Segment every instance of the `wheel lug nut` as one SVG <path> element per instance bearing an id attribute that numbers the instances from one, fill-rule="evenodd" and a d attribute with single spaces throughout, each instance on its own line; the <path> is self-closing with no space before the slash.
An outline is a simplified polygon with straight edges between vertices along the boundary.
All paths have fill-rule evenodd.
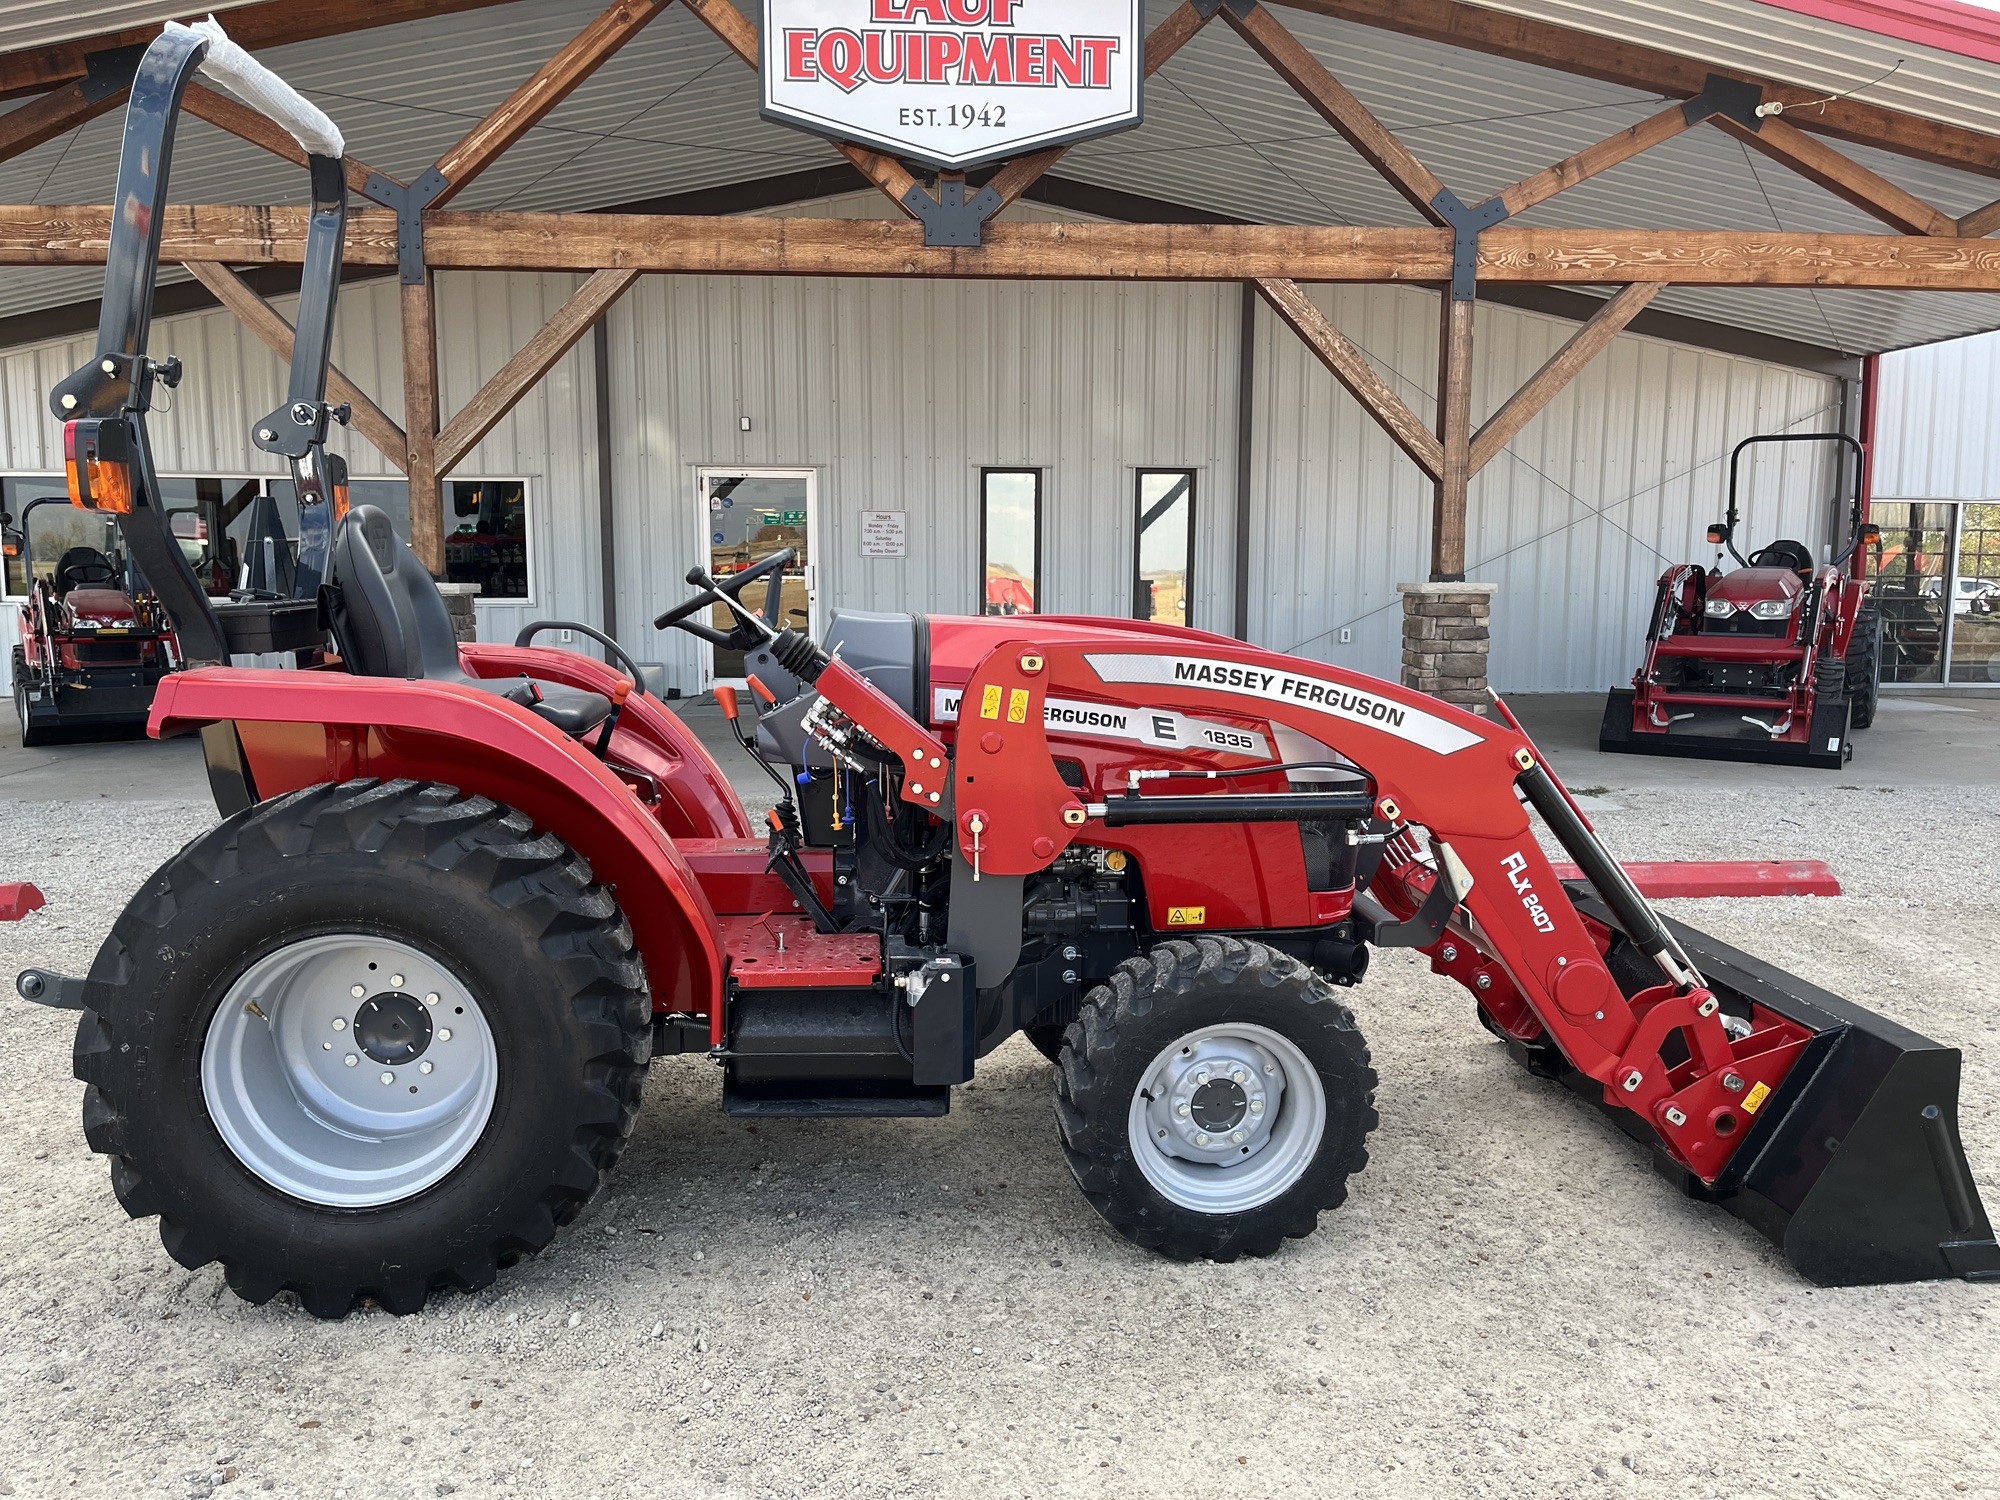
<path id="1" fill-rule="evenodd" d="M 1246 1138 L 1245 1133 L 1241 1130 L 1237 1130 L 1232 1132 L 1229 1138 L 1232 1144 L 1242 1144 Z"/>
<path id="2" fill-rule="evenodd" d="M 390 976 L 390 983 L 393 988 L 400 990 L 405 982 L 403 975 L 398 974 Z"/>
<path id="3" fill-rule="evenodd" d="M 337 1017 L 332 1020 L 331 1025 L 332 1029 L 338 1032 L 346 1030 L 347 1023 L 344 1018 Z"/>
<path id="4" fill-rule="evenodd" d="M 1177 1103 L 1175 1107 L 1175 1113 L 1178 1118 L 1187 1119 L 1190 1115 L 1190 1105 L 1184 1100 Z"/>
<path id="5" fill-rule="evenodd" d="M 352 1067 L 358 1065 L 358 1057 L 353 1054 L 348 1054 L 344 1059 L 345 1066 Z"/>
<path id="6" fill-rule="evenodd" d="M 452 1031 L 448 1028 L 443 1028 L 438 1031 L 437 1035 L 439 1040 L 448 1042 L 452 1037 Z"/>
<path id="7" fill-rule="evenodd" d="M 393 1085 L 395 1081 L 395 1075 L 391 1072 L 385 1071 L 380 1076 L 380 1081 L 385 1085 Z"/>
<path id="8" fill-rule="evenodd" d="M 425 1001 L 426 1005 L 434 1007 L 440 1003 L 440 996 L 436 993 L 430 993 L 425 996 Z"/>
<path id="9" fill-rule="evenodd" d="M 1249 1112 L 1253 1115 L 1260 1115 L 1264 1112 L 1265 1106 L 1263 1099 L 1259 1096 L 1251 1100 L 1248 1106 Z"/>
<path id="10" fill-rule="evenodd" d="M 1241 1065 L 1232 1068 L 1229 1075 L 1232 1081 L 1241 1084 L 1248 1080 L 1249 1074 Z"/>
<path id="11" fill-rule="evenodd" d="M 365 996 L 366 992 L 365 986 L 357 984 L 351 987 L 350 994 L 355 998 L 361 998 Z"/>
<path id="12" fill-rule="evenodd" d="M 1197 1132 L 1194 1137 L 1194 1143 L 1200 1146 L 1206 1146 L 1210 1144 L 1210 1137 L 1204 1133 Z"/>
<path id="13" fill-rule="evenodd" d="M 428 1060 L 419 1063 L 419 1071 L 423 1074 L 428 1075 L 434 1071 L 434 1063 Z"/>

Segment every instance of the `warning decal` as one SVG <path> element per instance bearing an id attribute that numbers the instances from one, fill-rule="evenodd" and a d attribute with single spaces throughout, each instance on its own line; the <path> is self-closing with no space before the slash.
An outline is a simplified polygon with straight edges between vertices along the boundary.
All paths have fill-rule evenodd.
<path id="1" fill-rule="evenodd" d="M 1267 739 L 1257 732 L 1222 723 L 1193 718 L 1165 710 L 1052 698 L 1044 701 L 1043 715 L 1046 732 L 1054 735 L 1127 740 L 1159 748 L 1208 750 L 1261 759 L 1270 757 Z M 940 687 L 933 690 L 932 723 L 954 723 L 960 715 L 962 691 Z M 982 713 L 982 717 L 997 718 L 999 699 L 995 696 L 993 713 Z M 1014 722 L 1025 722 L 1026 702 Z M 988 687 L 985 692 L 998 695 L 998 685 Z M 982 708 L 987 700 L 982 693 Z"/>
<path id="2" fill-rule="evenodd" d="M 1168 917 L 1168 926 L 1173 927 L 1204 926 L 1206 922 L 1206 906 L 1174 906 L 1169 908 Z"/>
<path id="3" fill-rule="evenodd" d="M 1217 659 L 1153 654 L 1089 653 L 1085 658 L 1104 682 L 1202 688 L 1227 694 L 1302 707 L 1327 716 L 1372 728 L 1446 756 L 1482 742 L 1480 736 L 1429 712 L 1365 691 L 1311 676 Z"/>

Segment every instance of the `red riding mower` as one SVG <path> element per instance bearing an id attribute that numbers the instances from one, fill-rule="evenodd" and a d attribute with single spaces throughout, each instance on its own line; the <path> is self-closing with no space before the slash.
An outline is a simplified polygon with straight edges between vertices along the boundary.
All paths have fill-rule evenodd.
<path id="1" fill-rule="evenodd" d="M 76 730 L 144 730 L 157 682 L 179 664 L 172 623 L 126 559 L 112 516 L 73 508 L 60 497 L 44 497 L 24 505 L 17 528 L 6 529 L 6 546 L 17 558 L 26 596 L 19 613 L 21 644 L 13 648 L 12 689 L 23 745 L 35 746 Z"/>
<path id="2" fill-rule="evenodd" d="M 1610 692 L 1600 734 L 1600 750 L 1840 768 L 1852 754 L 1850 731 L 1872 725 L 1880 683 L 1880 621 L 1867 595 L 1864 546 L 1877 532 L 1866 520 L 1863 449 L 1845 433 L 1762 435 L 1746 439 L 1731 452 L 1727 518 L 1708 529 L 1708 542 L 1729 552 L 1740 566 L 1727 574 L 1688 563 L 1673 566 L 1661 577 L 1648 631 L 1646 656 L 1629 689 Z M 1756 444 L 1833 443 L 1853 458 L 1851 523 L 1847 545 L 1827 566 L 1816 565 L 1810 547 L 1793 540 L 1774 541 L 1746 558 L 1737 548 L 1740 460 Z"/>
<path id="3" fill-rule="evenodd" d="M 173 857 L 130 901 L 84 979 L 31 970 L 16 981 L 24 997 L 77 1010 L 85 1130 L 128 1213 L 159 1216 L 166 1249 L 189 1268 L 220 1260 L 230 1286 L 254 1302 L 291 1288 L 313 1314 L 337 1318 L 363 1297 L 411 1313 L 437 1288 L 477 1289 L 576 1215 L 626 1146 L 651 1057 L 696 1052 L 713 1061 L 731 1115 L 939 1117 L 982 1059 L 1019 1032 L 1055 1061 L 1055 1126 L 1089 1204 L 1132 1241 L 1183 1258 L 1271 1254 L 1342 1202 L 1374 1128 L 1376 1075 L 1344 993 L 1366 975 L 1370 946 L 1420 949 L 1521 1063 L 1605 1108 L 1684 1192 L 1742 1217 L 1822 1284 L 2000 1275 L 2000 1256 L 1956 1133 L 1960 1054 L 1655 915 L 1515 721 L 1482 719 L 1401 687 L 1190 629 L 1111 619 L 837 613 L 823 642 L 781 625 L 783 551 L 719 582 L 693 571 L 695 595 L 657 620 L 769 658 L 762 722 L 738 733 L 785 793 L 760 834 L 698 739 L 618 665 L 558 650 L 454 644 L 438 589 L 380 512 L 357 507 L 332 537 L 328 618 L 339 656 L 310 671 L 193 668 L 161 685 L 153 731 L 201 734 L 223 821 Z M 125 167 L 158 143 L 193 66 L 244 68 L 202 34 L 173 26 L 148 52 L 130 103 Z M 115 432 L 145 494 L 145 380 L 91 387 L 93 365 L 56 394 L 81 442 Z M 218 638 L 196 590 L 168 597 L 189 642 Z M 1535 819 L 1584 874 L 1565 887 L 1538 840 Z M 323 136 L 308 137 L 316 183 L 342 183 Z M 261 92 L 295 128 L 302 108 L 265 75 Z M 139 502 L 120 517 L 129 537 L 159 521 Z"/>

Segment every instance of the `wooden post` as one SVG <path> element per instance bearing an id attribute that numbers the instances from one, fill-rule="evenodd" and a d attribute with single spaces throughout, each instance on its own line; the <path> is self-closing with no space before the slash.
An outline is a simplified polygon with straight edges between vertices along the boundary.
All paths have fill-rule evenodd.
<path id="1" fill-rule="evenodd" d="M 1442 295 L 1439 368 L 1438 421 L 1441 461 L 1435 486 L 1430 578 L 1433 583 L 1462 580 L 1465 569 L 1467 489 L 1471 475 L 1471 369 L 1476 300 L 1453 298 L 1448 288 Z"/>
<path id="2" fill-rule="evenodd" d="M 434 278 L 427 272 L 422 282 L 401 286 L 405 408 L 404 423 L 408 440 L 407 467 L 412 550 L 434 577 L 444 573 L 442 502 L 436 458 L 439 403 Z"/>

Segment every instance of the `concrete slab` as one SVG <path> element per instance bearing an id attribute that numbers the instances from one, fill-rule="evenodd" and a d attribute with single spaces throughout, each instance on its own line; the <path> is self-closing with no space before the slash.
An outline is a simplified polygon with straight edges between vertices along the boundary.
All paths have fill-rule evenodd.
<path id="1" fill-rule="evenodd" d="M 1939 694 L 1923 697 L 1886 695 L 1873 727 L 1854 736 L 1854 758 L 1839 771 L 1641 755 L 1602 754 L 1596 748 L 1604 701 L 1603 695 L 1508 696 L 1506 703 L 1553 762 L 1559 775 L 1574 789 L 1603 788 L 1610 793 L 1641 788 L 1711 787 L 1737 789 L 1775 788 L 1829 789 L 1840 785 L 1966 787 L 2000 785 L 2000 700 Z"/>

